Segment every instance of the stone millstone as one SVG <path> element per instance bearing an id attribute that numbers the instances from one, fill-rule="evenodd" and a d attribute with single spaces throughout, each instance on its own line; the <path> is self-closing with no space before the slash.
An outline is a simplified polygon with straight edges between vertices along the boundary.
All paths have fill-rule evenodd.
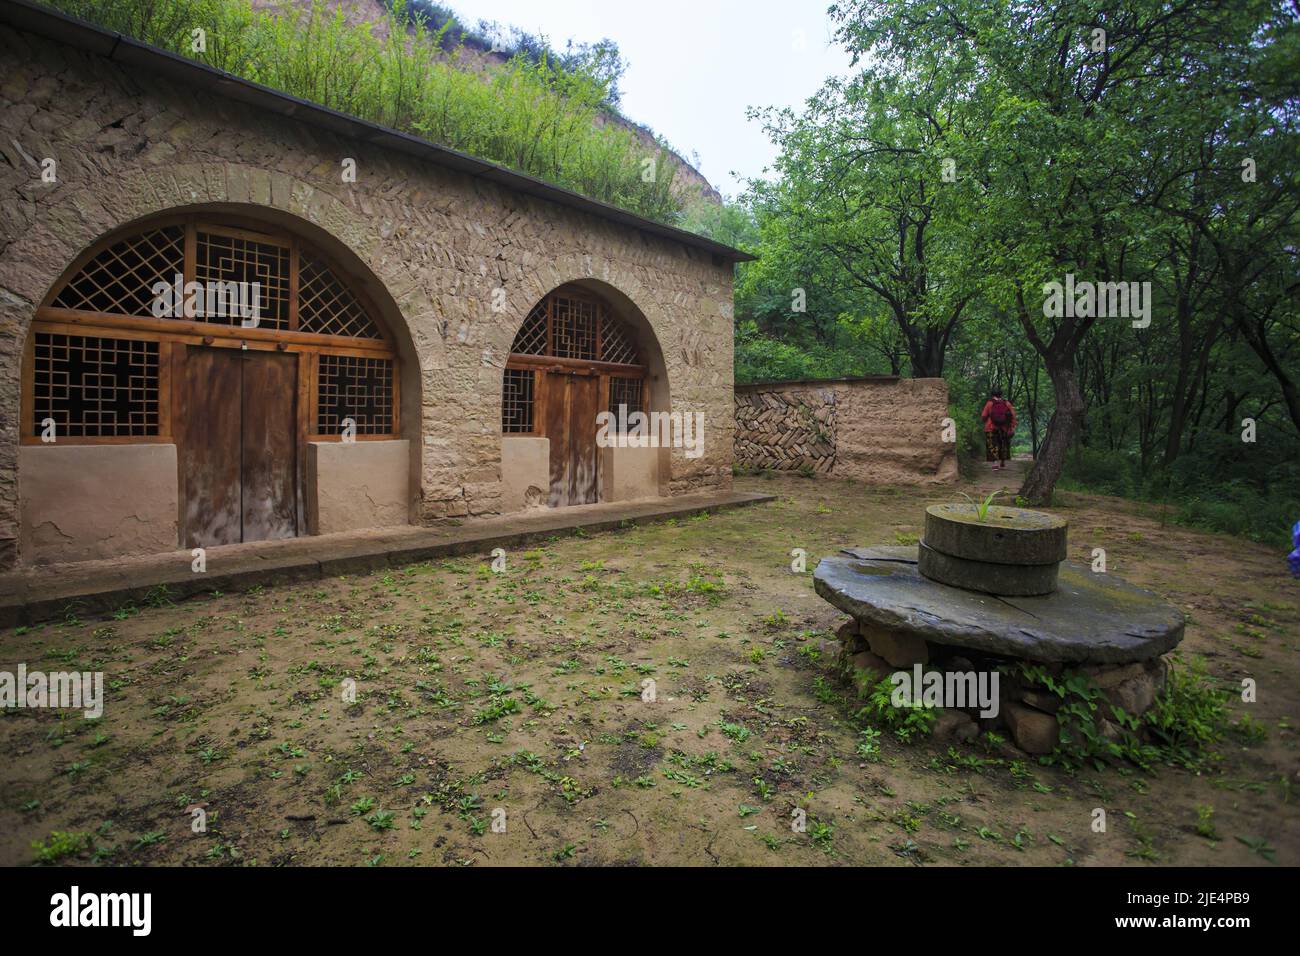
<path id="1" fill-rule="evenodd" d="M 965 559 L 944 554 L 928 546 L 928 542 L 922 541 L 919 545 L 918 571 L 927 578 L 946 585 L 1003 596 L 1028 596 L 1049 594 L 1057 588 L 1059 562 L 1040 564 L 1003 564 Z"/>
<path id="2" fill-rule="evenodd" d="M 914 546 L 849 550 L 819 562 L 814 575 L 816 592 L 834 606 L 861 621 L 916 636 L 934 644 L 968 648 L 993 655 L 1047 662 L 1098 664 L 1122 664 L 1150 659 L 1175 648 L 1184 636 L 1184 614 L 1156 594 L 1134 586 L 1108 573 L 1094 573 L 1086 566 L 1068 562 L 1061 564 L 1057 591 L 1038 597 L 999 597 L 947 586 L 920 575 L 917 567 L 918 551 Z"/>
<path id="3" fill-rule="evenodd" d="M 974 505 L 950 503 L 930 506 L 926 510 L 924 542 L 930 549 L 952 557 L 995 564 L 1024 565 L 1054 564 L 1066 559 L 1068 523 L 1063 519 L 1046 513 L 1010 507 L 989 506 L 984 521 L 980 521 Z"/>

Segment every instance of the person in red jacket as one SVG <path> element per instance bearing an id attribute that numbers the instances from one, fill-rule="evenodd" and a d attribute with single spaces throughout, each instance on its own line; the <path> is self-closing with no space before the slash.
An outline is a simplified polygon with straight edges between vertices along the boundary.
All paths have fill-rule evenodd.
<path id="1" fill-rule="evenodd" d="M 992 470 L 1004 469 L 1010 456 L 1010 442 L 1016 427 L 1016 413 L 1011 403 L 1003 398 L 999 388 L 994 388 L 981 413 L 986 437 L 987 460 L 993 463 Z"/>

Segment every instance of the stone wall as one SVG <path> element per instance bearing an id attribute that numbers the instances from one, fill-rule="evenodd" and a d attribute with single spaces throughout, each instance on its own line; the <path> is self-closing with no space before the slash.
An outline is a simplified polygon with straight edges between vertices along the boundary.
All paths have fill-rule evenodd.
<path id="1" fill-rule="evenodd" d="M 36 307 L 81 251 L 111 231 L 155 214 L 200 209 L 250 216 L 296 231 L 337 259 L 377 304 L 398 341 L 403 361 L 403 437 L 411 442 L 414 520 L 499 514 L 502 503 L 500 407 L 502 372 L 515 333 L 533 304 L 555 287 L 576 280 L 634 306 L 657 340 L 667 381 L 651 383 L 678 412 L 703 412 L 712 439 L 698 459 L 673 450 L 665 486 L 670 495 L 729 486 L 732 454 L 732 265 L 700 249 L 528 195 L 405 154 L 228 100 L 55 42 L 0 26 L 0 256 L 0 570 L 16 563 L 22 476 L 17 455 L 21 356 Z M 57 183 L 42 183 L 40 163 L 46 156 L 57 161 Z M 339 170 L 345 157 L 356 161 L 357 183 L 343 183 Z M 494 309 L 494 289 L 505 292 L 505 309 Z"/>
<path id="2" fill-rule="evenodd" d="M 943 441 L 943 419 L 948 416 L 946 383 L 941 379 L 907 379 L 886 378 L 766 383 L 735 387 L 735 458 L 736 466 L 813 473 L 882 484 L 943 483 L 958 480 L 956 443 Z"/>

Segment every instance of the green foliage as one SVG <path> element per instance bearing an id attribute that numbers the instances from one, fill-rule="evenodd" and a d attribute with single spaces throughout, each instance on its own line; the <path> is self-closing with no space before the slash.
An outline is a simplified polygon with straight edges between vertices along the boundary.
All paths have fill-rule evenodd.
<path id="1" fill-rule="evenodd" d="M 591 44 L 576 44 L 569 42 L 564 53 L 556 52 L 544 37 L 528 33 L 515 27 L 503 28 L 497 24 L 481 20 L 474 26 L 463 23 L 451 8 L 429 0 L 410 0 L 409 4 L 398 0 L 385 0 L 385 6 L 397 14 L 407 9 L 412 16 L 423 18 L 427 29 L 439 37 L 442 49 L 452 52 L 463 46 L 508 57 L 518 56 L 534 63 L 549 61 L 566 70 L 589 73 L 601 79 L 607 87 L 606 108 L 615 109 L 622 98 L 618 84 L 627 68 L 615 43 L 607 39 Z"/>
<path id="2" fill-rule="evenodd" d="M 54 831 L 43 841 L 34 841 L 32 845 L 35 861 L 39 863 L 56 863 L 68 857 L 75 856 L 90 848 L 92 841 L 91 833 L 78 832 Z"/>
<path id="3" fill-rule="evenodd" d="M 882 727 L 892 732 L 900 742 L 907 743 L 918 737 L 929 736 L 938 717 L 938 709 L 925 705 L 918 699 L 909 706 L 895 707 L 892 698 L 895 684 L 886 676 L 871 686 L 865 705 L 857 713 L 857 719 L 871 729 Z M 864 743 L 875 744 L 876 734 L 864 738 Z"/>
<path id="4" fill-rule="evenodd" d="M 395 5 L 383 22 L 383 38 L 369 23 L 348 24 L 345 10 L 317 0 L 291 17 L 253 8 L 249 0 L 50 0 L 50 6 L 189 58 L 335 110 L 419 136 L 504 165 L 651 218 L 675 222 L 683 210 L 671 190 L 675 168 L 665 150 L 657 151 L 654 181 L 642 177 L 642 159 L 648 154 L 632 132 L 611 123 L 597 125 L 598 116 L 617 95 L 615 83 L 623 68 L 615 47 L 578 48 L 561 55 L 524 40 L 510 61 L 497 70 L 483 71 L 458 65 L 463 49 L 451 40 L 456 21 Z M 192 50 L 191 30 L 206 30 L 206 51 Z"/>
<path id="5" fill-rule="evenodd" d="M 1208 749 L 1221 740 L 1227 728 L 1227 708 L 1228 692 L 1218 687 L 1208 673 L 1203 659 L 1197 657 L 1187 667 L 1171 666 L 1165 690 L 1143 717 L 1143 722 L 1155 735 L 1164 754 L 1173 762 L 1190 767 L 1196 767 Z"/>
<path id="6" fill-rule="evenodd" d="M 737 329 L 735 343 L 735 379 L 738 384 L 768 381 L 786 381 L 804 379 L 827 379 L 889 374 L 889 368 L 853 346 L 851 335 L 843 331 L 834 342 L 797 344 L 762 333 L 756 324 L 749 322 Z"/>
<path id="7" fill-rule="evenodd" d="M 779 151 L 773 180 L 754 183 L 744 198 L 754 216 L 760 262 L 746 267 L 737 283 L 738 376 L 807 377 L 820 368 L 879 362 L 896 373 L 945 376 L 960 447 L 972 459 L 984 454 L 977 414 L 994 384 L 1018 407 L 1013 453 L 1038 453 L 1052 443 L 1022 493 L 1037 504 L 1048 501 L 1067 447 L 1082 449 L 1066 466 L 1069 485 L 1168 503 L 1175 520 L 1283 545 L 1300 509 L 1300 287 L 1294 282 L 1300 235 L 1300 107 L 1292 80 L 1300 63 L 1300 17 L 1278 0 L 1215 4 L 1175 17 L 1161 0 L 1135 0 L 1120 9 L 1083 0 L 1036 7 L 1007 0 L 842 0 L 829 11 L 855 69 L 828 81 L 803 109 L 755 111 Z M 1129 316 L 1053 315 L 1044 310 L 1044 282 L 1063 282 L 1068 273 L 1083 281 L 1149 283 L 1147 326 L 1135 328 Z M 791 309 L 794 289 L 806 291 L 806 312 Z M 1256 425 L 1255 441 L 1242 438 L 1244 418 Z"/>
<path id="8" fill-rule="evenodd" d="M 970 505 L 976 516 L 978 521 L 983 522 L 987 520 L 988 511 L 997 497 L 1001 496 L 1004 492 L 999 489 L 978 500 L 963 492 L 961 493 Z"/>
<path id="9" fill-rule="evenodd" d="M 1150 468 L 1144 473 L 1137 454 L 1084 445 L 1072 450 L 1060 486 L 1064 489 L 1127 497 L 1163 506 L 1166 519 L 1186 526 L 1245 537 L 1289 551 L 1291 526 L 1300 514 L 1300 463 L 1293 461 L 1268 462 L 1279 453 L 1300 455 L 1300 442 L 1289 441 L 1283 432 L 1272 446 L 1248 454 L 1255 455 L 1255 475 L 1243 474 L 1252 464 L 1244 454 L 1241 462 L 1229 463 L 1205 450 L 1181 457 L 1175 469 Z"/>
<path id="10" fill-rule="evenodd" d="M 1216 757 L 1212 748 L 1228 732 L 1226 694 L 1207 673 L 1203 659 L 1196 658 L 1187 666 L 1170 666 L 1165 688 L 1152 707 L 1139 717 L 1130 715 L 1109 706 L 1102 693 L 1084 675 L 1068 669 L 1055 678 L 1041 665 L 1022 663 L 1015 667 L 1020 679 L 1046 688 L 1062 700 L 1057 716 L 1061 735 L 1057 749 L 1043 761 L 1073 768 L 1088 764 L 1100 769 L 1109 764 L 1128 762 L 1146 769 L 1161 762 L 1199 771 Z M 1102 723 L 1104 718 L 1110 725 L 1108 736 Z"/>

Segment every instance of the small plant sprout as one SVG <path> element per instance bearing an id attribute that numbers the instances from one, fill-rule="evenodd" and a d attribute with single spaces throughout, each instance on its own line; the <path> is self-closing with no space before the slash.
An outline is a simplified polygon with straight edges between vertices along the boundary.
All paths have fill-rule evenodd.
<path id="1" fill-rule="evenodd" d="M 982 522 L 986 521 L 989 510 L 996 498 L 1005 493 L 1001 490 L 996 490 L 981 500 L 977 500 L 973 498 L 968 494 L 961 492 L 962 495 L 970 504 L 979 521 Z"/>

